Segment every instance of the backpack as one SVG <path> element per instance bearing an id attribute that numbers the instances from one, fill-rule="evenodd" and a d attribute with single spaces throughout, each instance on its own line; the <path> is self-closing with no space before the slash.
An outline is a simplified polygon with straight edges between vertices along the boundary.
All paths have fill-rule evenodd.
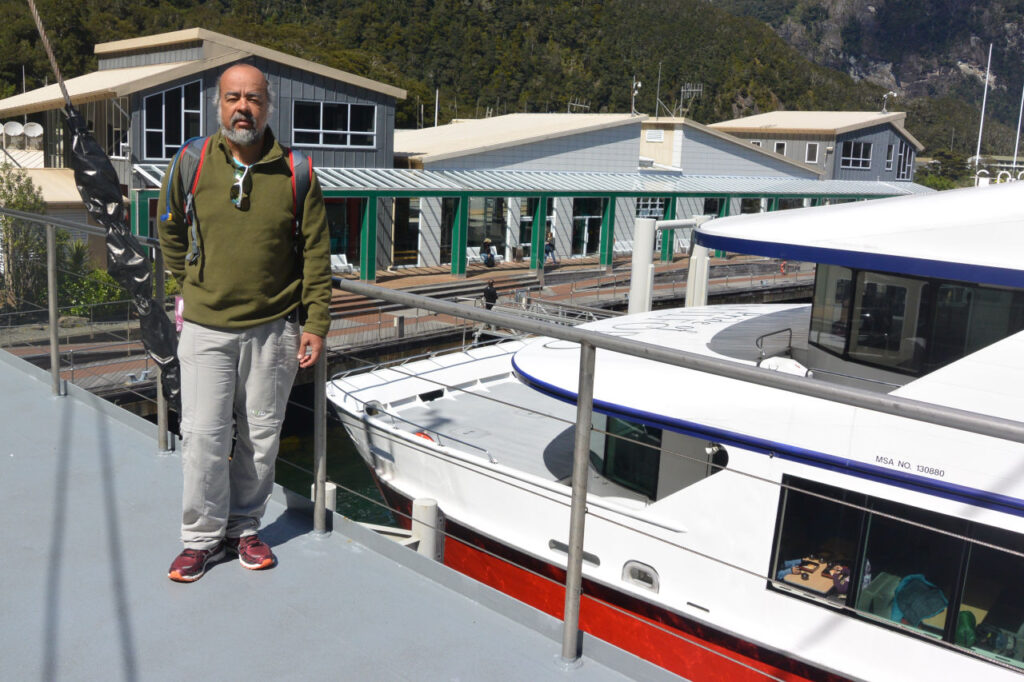
<path id="1" fill-rule="evenodd" d="M 495 257 L 492 251 L 488 250 L 486 254 L 484 255 L 483 262 L 486 267 L 495 267 Z"/>
<path id="2" fill-rule="evenodd" d="M 193 137 L 186 142 L 172 160 L 169 171 L 172 182 L 176 165 L 180 163 L 183 184 L 187 189 L 185 196 L 184 207 L 186 223 L 190 229 L 190 249 L 186 259 L 189 264 L 193 264 L 199 259 L 198 230 L 198 221 L 195 210 L 194 201 L 200 174 L 209 145 L 210 137 Z M 293 203 L 292 209 L 293 217 L 292 225 L 297 252 L 300 248 L 299 238 L 304 202 L 312 181 L 313 171 L 312 162 L 304 153 L 286 148 L 290 168 Z M 169 188 L 166 194 L 165 214 L 161 217 L 165 221 L 169 220 L 171 214 Z"/>

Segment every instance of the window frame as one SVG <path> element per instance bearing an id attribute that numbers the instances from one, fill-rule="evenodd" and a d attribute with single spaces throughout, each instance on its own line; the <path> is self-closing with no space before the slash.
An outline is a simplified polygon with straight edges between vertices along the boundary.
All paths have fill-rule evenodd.
<path id="1" fill-rule="evenodd" d="M 762 147 L 762 142 L 759 140 L 750 140 L 750 143 L 754 146 L 760 148 Z"/>
<path id="2" fill-rule="evenodd" d="M 805 163 L 814 164 L 818 164 L 819 152 L 819 143 L 815 142 L 808 142 L 805 152 Z M 813 148 L 813 157 L 811 151 Z"/>
<path id="3" fill-rule="evenodd" d="M 913 180 L 913 175 L 915 149 L 906 141 L 901 139 L 899 145 L 896 162 L 896 180 Z"/>
<path id="4" fill-rule="evenodd" d="M 1003 652 L 979 644 L 958 642 L 957 622 L 958 614 L 978 608 L 968 602 L 970 592 L 981 583 L 986 590 L 991 577 L 975 579 L 975 553 L 984 554 L 992 544 L 1017 553 L 1024 545 L 1024 535 L 999 526 L 973 521 L 962 517 L 789 474 L 784 474 L 779 497 L 772 545 L 766 577 L 766 589 L 863 622 L 891 629 L 916 640 L 954 648 L 998 665 L 1007 662 L 1019 669 L 1024 669 L 1024 658 L 1006 658 Z M 879 614 L 868 600 L 877 598 L 871 586 L 887 573 L 888 565 L 876 559 L 882 554 L 872 543 L 879 535 L 873 524 L 892 520 L 894 516 L 908 523 L 907 540 L 932 546 L 934 534 L 939 541 L 956 544 L 952 549 L 935 553 L 949 563 L 943 573 L 941 564 L 926 564 L 930 575 L 942 589 L 947 602 L 942 625 L 927 622 L 938 615 L 923 619 L 920 625 L 905 624 L 897 626 L 892 617 Z M 847 566 L 848 586 L 846 593 L 820 592 L 813 586 L 803 587 L 801 581 L 785 581 L 786 574 L 797 571 L 790 566 L 797 553 L 815 557 L 813 536 L 804 537 L 787 529 L 789 522 L 798 522 L 809 501 L 819 506 L 815 518 L 825 518 L 834 511 L 828 505 L 834 505 L 851 515 L 846 524 L 851 532 L 849 537 L 834 536 L 840 543 L 847 541 L 846 550 L 837 563 Z M 997 585 L 1010 590 L 1016 573 L 1011 569 L 1006 570 L 1005 581 Z M 793 537 L 809 545 L 806 552 L 793 552 Z M 806 496 L 803 500 L 790 497 L 795 494 Z M 824 561 L 835 562 L 834 558 L 824 557 Z"/>
<path id="5" fill-rule="evenodd" d="M 293 146 L 305 148 L 374 150 L 378 148 L 377 104 L 362 102 L 341 102 L 294 99 L 292 103 L 291 133 Z M 297 107 L 317 104 L 318 110 L 317 116 L 319 123 L 319 128 L 306 128 L 297 126 Z M 352 107 L 366 107 L 372 110 L 371 120 L 372 130 L 352 130 Z M 324 128 L 324 111 L 327 106 L 344 109 L 345 128 Z M 346 143 L 324 142 L 325 135 L 337 135 L 345 137 Z M 356 137 L 370 137 L 370 144 L 353 144 L 352 139 Z M 316 135 L 319 141 L 313 142 L 298 139 L 303 135 Z"/>
<path id="6" fill-rule="evenodd" d="M 847 140 L 842 142 L 840 160 L 840 168 L 852 170 L 870 170 L 872 161 L 872 143 L 858 140 Z"/>
<path id="7" fill-rule="evenodd" d="M 773 146 L 774 153 L 784 156 L 786 155 L 787 143 L 784 141 L 776 141 Z"/>
<path id="8" fill-rule="evenodd" d="M 190 115 L 197 115 L 198 129 L 195 136 L 203 136 L 205 106 L 203 80 L 199 78 L 143 97 L 141 109 L 142 141 L 142 158 L 146 160 L 169 160 L 184 144 L 190 137 L 187 131 L 188 122 L 186 118 Z M 167 103 L 167 94 L 176 91 L 180 91 L 179 129 L 182 139 L 178 142 L 169 144 L 167 136 L 167 122 L 168 118 Z M 160 104 L 161 120 L 159 128 L 150 127 L 147 114 L 148 103 L 156 97 L 160 97 Z M 198 103 L 199 109 L 189 109 L 186 105 L 185 89 L 193 85 L 197 85 L 199 90 Z M 151 133 L 160 135 L 161 156 L 155 156 L 150 153 L 149 137 Z M 167 151 L 169 146 L 174 148 L 169 155 Z"/>
<path id="9" fill-rule="evenodd" d="M 894 145 L 890 144 L 887 145 L 886 156 L 885 171 L 893 171 L 894 149 Z"/>

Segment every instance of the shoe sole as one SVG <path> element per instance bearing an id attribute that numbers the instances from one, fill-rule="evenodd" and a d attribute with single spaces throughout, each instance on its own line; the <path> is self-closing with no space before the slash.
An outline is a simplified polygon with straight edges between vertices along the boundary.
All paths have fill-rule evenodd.
<path id="1" fill-rule="evenodd" d="M 168 574 L 169 579 L 176 582 L 187 583 L 193 582 L 204 576 L 208 565 L 212 562 L 220 560 L 225 557 L 225 551 L 223 548 L 208 557 L 204 563 L 200 572 L 196 574 L 188 576 L 183 575 L 177 571 L 170 571 Z"/>

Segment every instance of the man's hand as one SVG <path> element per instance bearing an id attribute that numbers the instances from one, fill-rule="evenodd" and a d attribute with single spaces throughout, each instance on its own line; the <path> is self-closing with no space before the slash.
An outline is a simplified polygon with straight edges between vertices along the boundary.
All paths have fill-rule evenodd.
<path id="1" fill-rule="evenodd" d="M 312 366 L 317 362 L 323 350 L 324 338 L 309 332 L 302 332 L 300 341 L 300 345 L 298 353 L 299 367 L 304 368 Z"/>

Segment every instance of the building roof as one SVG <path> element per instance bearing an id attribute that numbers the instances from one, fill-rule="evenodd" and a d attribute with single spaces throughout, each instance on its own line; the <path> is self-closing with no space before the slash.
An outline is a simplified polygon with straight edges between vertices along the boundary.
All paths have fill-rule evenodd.
<path id="1" fill-rule="evenodd" d="M 181 44 L 200 43 L 202 47 L 202 59 L 130 67 L 105 69 L 65 80 L 65 86 L 74 105 L 122 96 L 210 69 L 220 68 L 233 62 L 255 56 L 400 99 L 406 98 L 405 90 L 224 35 L 203 29 L 193 28 L 173 32 L 95 45 L 96 54 L 108 58 Z M 0 117 L 39 112 L 63 107 L 64 103 L 58 84 L 48 86 L 0 100 Z"/>
<path id="2" fill-rule="evenodd" d="M 46 204 L 49 208 L 67 207 L 84 209 L 83 201 L 78 191 L 74 176 L 74 171 L 70 169 L 44 168 L 27 168 L 22 170 L 32 182 L 39 189 Z"/>
<path id="3" fill-rule="evenodd" d="M 740 145 L 747 152 L 752 150 L 757 154 L 791 165 L 805 171 L 810 171 L 822 176 L 823 170 L 815 165 L 800 162 L 768 149 L 750 145 L 743 141 L 739 140 L 732 134 L 704 125 L 685 117 L 658 117 L 648 119 L 641 124 L 643 128 L 673 127 L 677 125 L 681 125 L 707 134 L 732 145 Z"/>
<path id="4" fill-rule="evenodd" d="M 443 170 L 336 168 L 316 167 L 315 171 L 323 189 L 328 196 L 456 196 L 464 194 L 488 196 L 670 196 L 742 196 L 835 197 L 858 198 L 897 196 L 934 191 L 921 185 L 909 182 L 822 180 L 782 177 L 700 176 L 671 171 L 612 172 L 498 170 Z M 136 164 L 133 169 L 153 187 L 160 185 L 167 164 Z"/>
<path id="5" fill-rule="evenodd" d="M 626 114 L 516 113 L 480 119 L 458 119 L 446 125 L 414 130 L 395 130 L 395 155 L 410 157 L 422 163 L 429 163 L 488 151 L 626 125 L 636 125 L 648 117 Z"/>
<path id="6" fill-rule="evenodd" d="M 924 149 L 923 145 L 912 136 L 904 127 L 906 112 L 811 111 L 774 111 L 711 124 L 709 127 L 735 135 L 749 135 L 774 133 L 791 134 L 837 135 L 883 124 L 891 124 L 916 147 L 918 152 Z"/>

